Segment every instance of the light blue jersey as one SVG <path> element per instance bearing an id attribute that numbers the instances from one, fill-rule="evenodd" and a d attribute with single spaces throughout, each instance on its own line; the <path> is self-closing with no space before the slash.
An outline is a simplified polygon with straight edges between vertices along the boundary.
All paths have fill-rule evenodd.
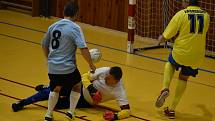
<path id="1" fill-rule="evenodd" d="M 59 21 L 50 26 L 42 42 L 42 46 L 46 46 L 49 48 L 48 63 L 48 70 L 50 74 L 67 74 L 71 73 L 77 68 L 76 61 L 76 49 L 79 48 L 85 48 L 87 47 L 82 30 L 81 29 L 77 24 L 67 19 L 63 19 Z"/>

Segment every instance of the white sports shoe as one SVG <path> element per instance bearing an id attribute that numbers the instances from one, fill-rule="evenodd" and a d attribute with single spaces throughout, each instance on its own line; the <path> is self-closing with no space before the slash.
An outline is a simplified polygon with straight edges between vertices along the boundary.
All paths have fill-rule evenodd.
<path id="1" fill-rule="evenodd" d="M 52 121 L 53 119 L 53 115 L 51 115 L 47 113 L 45 115 L 45 120 L 43 121 Z"/>
<path id="2" fill-rule="evenodd" d="M 161 93 L 157 99 L 156 102 L 155 106 L 159 108 L 162 107 L 165 101 L 165 100 L 169 95 L 169 89 L 165 88 L 167 89 L 163 89 L 161 92 Z"/>

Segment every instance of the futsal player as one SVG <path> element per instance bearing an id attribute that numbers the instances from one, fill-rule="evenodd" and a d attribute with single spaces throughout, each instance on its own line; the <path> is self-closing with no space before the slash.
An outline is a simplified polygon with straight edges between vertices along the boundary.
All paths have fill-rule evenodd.
<path id="1" fill-rule="evenodd" d="M 122 71 L 120 67 L 115 66 L 113 67 L 105 67 L 97 68 L 94 74 L 86 73 L 82 75 L 82 80 L 83 84 L 82 86 L 81 95 L 77 105 L 77 108 L 89 108 L 97 104 L 111 100 L 115 100 L 118 102 L 119 106 L 122 110 L 116 113 L 115 113 L 111 111 L 108 111 L 104 113 L 104 119 L 111 121 L 114 120 L 118 120 L 122 119 L 127 118 L 130 116 L 130 108 L 126 94 L 125 90 L 123 86 L 122 77 Z M 43 101 L 48 99 L 49 92 L 51 91 L 50 86 L 49 86 L 40 85 L 35 88 L 38 92 L 32 96 L 31 96 L 16 103 L 13 103 L 12 106 L 13 111 L 16 112 L 24 108 L 24 106 L 40 101 Z M 70 91 L 66 90 L 62 88 L 59 94 L 60 95 L 57 103 L 55 107 L 56 108 L 61 109 L 68 108 L 69 106 Z"/>
<path id="2" fill-rule="evenodd" d="M 207 12 L 198 7 L 198 0 L 183 0 L 182 5 L 186 8 L 176 13 L 166 28 L 162 35 L 159 36 L 158 41 L 159 44 L 168 40 L 178 34 L 176 38 L 174 43 L 172 52 L 170 53 L 168 61 L 165 66 L 164 71 L 164 75 L 163 86 L 161 92 L 156 101 L 156 107 L 162 107 L 164 103 L 166 98 L 168 97 L 170 92 L 169 87 L 173 76 L 175 71 L 181 69 L 177 81 L 177 86 L 175 90 L 175 95 L 169 107 L 164 108 L 164 114 L 170 118 L 175 118 L 175 111 L 178 104 L 186 88 L 188 80 L 190 76 L 195 77 L 198 73 L 198 69 L 205 55 L 206 34 L 208 30 L 210 18 Z"/>
<path id="3" fill-rule="evenodd" d="M 48 65 L 48 74 L 50 81 L 50 85 L 51 91 L 49 94 L 48 109 L 45 115 L 45 121 L 53 121 L 53 112 L 54 108 L 57 103 L 59 97 L 59 93 L 62 87 L 68 88 L 68 89 L 72 88 L 70 95 L 70 107 L 66 114 L 66 115 L 69 120 L 73 120 L 74 116 L 74 112 L 78 101 L 80 96 L 81 84 L 81 76 L 77 67 L 76 58 L 76 52 L 77 48 L 79 48 L 84 58 L 93 72 L 96 68 L 92 62 L 89 51 L 86 44 L 83 33 L 79 25 L 74 22 L 76 18 L 78 10 L 78 6 L 77 2 L 69 2 L 64 8 L 64 19 L 58 21 L 51 25 L 46 33 L 42 42 L 42 48 L 47 59 Z"/>

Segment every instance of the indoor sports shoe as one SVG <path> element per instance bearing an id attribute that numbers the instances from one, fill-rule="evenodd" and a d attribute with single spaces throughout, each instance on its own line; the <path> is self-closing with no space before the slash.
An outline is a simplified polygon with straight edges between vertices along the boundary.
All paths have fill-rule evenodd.
<path id="1" fill-rule="evenodd" d="M 170 110 L 167 106 L 165 109 L 164 107 L 164 114 L 170 119 L 175 119 L 175 111 L 174 110 Z"/>
<path id="2" fill-rule="evenodd" d="M 53 116 L 46 113 L 45 118 L 45 120 L 43 121 L 52 121 L 53 120 Z"/>
<path id="3" fill-rule="evenodd" d="M 66 113 L 66 118 L 70 121 L 74 120 L 75 118 L 74 112 L 72 115 L 69 111 L 67 112 Z"/>
<path id="4" fill-rule="evenodd" d="M 46 85 L 44 85 L 40 84 L 42 85 L 37 85 L 35 88 L 36 91 L 40 91 L 49 87 Z"/>
<path id="5" fill-rule="evenodd" d="M 169 95 L 169 89 L 166 88 L 162 90 L 161 93 L 157 99 L 156 102 L 155 106 L 159 108 L 162 107 L 165 101 L 165 100 Z"/>
<path id="6" fill-rule="evenodd" d="M 14 103 L 12 104 L 12 108 L 14 112 L 16 112 L 22 109 L 23 109 L 24 105 L 23 106 L 22 101 L 18 101 L 20 102 Z"/>

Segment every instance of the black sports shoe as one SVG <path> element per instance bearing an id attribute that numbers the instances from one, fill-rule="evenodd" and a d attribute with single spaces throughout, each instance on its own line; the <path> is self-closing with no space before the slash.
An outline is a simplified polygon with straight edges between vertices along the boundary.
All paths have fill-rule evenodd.
<path id="1" fill-rule="evenodd" d="M 16 112 L 22 109 L 23 109 L 24 106 L 20 103 L 22 102 L 16 102 L 18 103 L 13 103 L 12 106 L 13 111 Z"/>
<path id="2" fill-rule="evenodd" d="M 70 121 L 74 120 L 75 118 L 74 114 L 69 113 L 71 112 L 66 112 L 66 118 Z"/>
<path id="3" fill-rule="evenodd" d="M 49 87 L 46 85 L 44 85 L 40 84 L 42 85 L 37 85 L 35 88 L 36 91 L 40 91 Z"/>
<path id="4" fill-rule="evenodd" d="M 52 121 L 52 118 L 48 117 L 45 117 L 45 121 Z"/>
<path id="5" fill-rule="evenodd" d="M 174 110 L 170 110 L 167 106 L 165 109 L 164 107 L 164 114 L 170 119 L 175 119 L 175 111 Z"/>

